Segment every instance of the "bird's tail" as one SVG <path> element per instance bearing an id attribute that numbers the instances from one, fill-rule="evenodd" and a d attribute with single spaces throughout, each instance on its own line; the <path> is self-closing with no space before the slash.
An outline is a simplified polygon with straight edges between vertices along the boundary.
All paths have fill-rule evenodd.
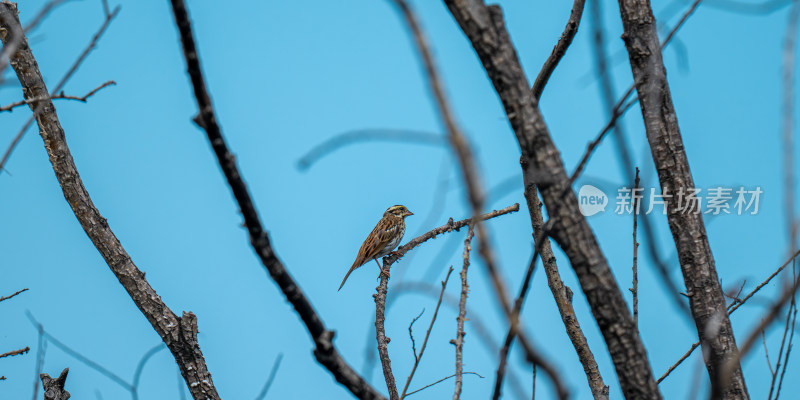
<path id="1" fill-rule="evenodd" d="M 357 262 L 353 264 L 345 276 L 338 290 L 339 292 L 343 286 L 351 273 L 361 265 L 358 265 L 358 262 Z"/>

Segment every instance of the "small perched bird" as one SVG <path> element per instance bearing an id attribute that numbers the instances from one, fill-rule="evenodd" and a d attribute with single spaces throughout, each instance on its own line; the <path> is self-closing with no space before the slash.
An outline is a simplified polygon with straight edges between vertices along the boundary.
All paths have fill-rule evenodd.
<path id="1" fill-rule="evenodd" d="M 353 264 L 345 276 L 339 288 L 340 291 L 349 276 L 356 269 L 369 261 L 374 259 L 381 269 L 378 259 L 391 253 L 399 244 L 403 237 L 405 229 L 404 218 L 414 214 L 402 205 L 394 205 L 386 210 L 381 219 L 364 241 L 359 250 L 356 258 Z"/>

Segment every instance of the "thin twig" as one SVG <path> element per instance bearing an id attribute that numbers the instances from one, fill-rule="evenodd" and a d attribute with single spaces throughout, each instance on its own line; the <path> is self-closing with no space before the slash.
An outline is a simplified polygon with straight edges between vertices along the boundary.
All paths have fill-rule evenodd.
<path id="1" fill-rule="evenodd" d="M 462 269 L 460 273 L 461 283 L 461 288 L 458 307 L 457 326 L 456 338 L 450 342 L 455 346 L 456 365 L 455 366 L 455 387 L 453 400 L 459 400 L 461 394 L 463 382 L 463 346 L 465 333 L 464 326 L 467 310 L 466 305 L 469 289 L 467 274 L 470 264 L 471 241 L 474 235 L 473 225 L 470 225 L 464 242 L 463 261 Z"/>
<path id="2" fill-rule="evenodd" d="M 34 18 L 33 18 L 24 26 L 23 30 L 27 33 L 34 29 L 57 7 L 61 5 L 67 1 L 65 0 L 51 0 L 42 7 Z"/>
<path id="3" fill-rule="evenodd" d="M 155 354 L 164 349 L 167 349 L 163 342 L 148 350 L 142 357 L 137 365 L 134 375 L 131 390 L 133 400 L 138 400 L 139 386 L 140 381 L 144 368 L 146 364 Z"/>
<path id="4" fill-rule="evenodd" d="M 588 146 L 582 157 L 570 178 L 570 186 L 575 182 L 582 172 L 591 156 L 596 148 L 602 141 L 606 134 L 614 128 L 619 118 L 635 104 L 640 100 L 637 97 L 629 101 L 627 100 L 631 95 L 635 88 L 635 84 L 631 84 L 614 106 L 610 120 L 595 138 Z M 669 45 L 677 33 L 683 26 L 688 19 L 696 10 L 703 0 L 695 0 L 693 3 L 682 16 L 678 23 L 672 28 L 662 43 L 661 48 L 662 51 Z"/>
<path id="5" fill-rule="evenodd" d="M 139 309 L 169 348 L 194 396 L 198 398 L 219 399 L 197 340 L 197 318 L 190 312 L 185 312 L 179 317 L 165 304 L 135 264 L 93 202 L 83 183 L 65 138 L 65 133 L 51 100 L 47 98 L 30 105 L 39 128 L 39 132 L 65 199 L 68 203 L 81 226 L 110 269 Z M 11 57 L 11 64 L 21 85 L 24 96 L 28 99 L 49 96 L 47 88 L 37 62 L 20 27 L 16 5 L 4 1 L 0 6 L 0 23 L 7 33 L 0 38 L 4 44 L 16 40 L 12 37 L 20 35 L 19 46 Z M 78 62 L 71 71 L 77 69 Z M 105 26 L 111 21 L 107 18 Z"/>
<path id="6" fill-rule="evenodd" d="M 89 43 L 50 93 L 51 96 L 61 91 L 65 85 L 82 64 L 96 45 L 120 10 L 120 6 L 116 6 L 111 14 L 107 14 L 102 24 L 91 39 Z M 45 96 L 35 96 L 41 100 L 33 109 L 33 116 L 31 116 L 17 133 L 9 145 L 0 161 L 0 173 L 3 171 L 4 167 L 15 148 L 34 121 L 37 113 L 42 104 L 47 103 L 43 101 Z"/>
<path id="7" fill-rule="evenodd" d="M 587 6 L 589 7 L 593 41 L 593 51 L 595 62 L 595 70 L 602 98 L 607 114 L 612 115 L 613 122 L 611 130 L 611 135 L 614 141 L 621 173 L 626 182 L 634 180 L 634 163 L 626 133 L 623 125 L 615 123 L 619 117 L 613 108 L 616 100 L 614 79 L 608 65 L 602 7 L 603 3 L 599 1 L 593 1 Z M 653 227 L 653 219 L 648 215 L 644 214 L 640 216 L 642 228 L 642 234 L 653 266 L 660 275 L 659 281 L 665 286 L 665 290 L 678 308 L 688 316 L 690 314 L 687 304 L 680 294 L 680 290 L 674 280 L 658 246 L 657 232 Z"/>
<path id="8" fill-rule="evenodd" d="M 433 327 L 437 317 L 439 309 L 441 305 L 443 296 L 450 276 L 453 270 L 452 266 L 449 267 L 445 280 L 441 282 L 441 290 L 436 307 L 419 353 L 418 355 L 415 354 L 415 361 L 402 392 L 400 398 L 404 399 L 409 386 L 420 363 Z"/>
<path id="9" fill-rule="evenodd" d="M 380 278 L 380 283 L 373 297 L 376 304 L 376 316 L 375 323 L 379 357 L 387 387 L 391 400 L 399 399 L 395 379 L 391 367 L 391 360 L 388 353 L 388 344 L 390 340 L 385 333 L 385 307 L 389 275 L 381 273 Z M 518 203 L 504 209 L 484 214 L 476 218 L 465 219 L 454 223 L 451 217 L 447 224 L 431 230 L 413 239 L 400 247 L 390 255 L 383 259 L 383 270 L 390 271 L 391 265 L 404 255 L 410 250 L 428 240 L 435 238 L 437 235 L 459 229 L 478 220 L 484 220 L 520 210 Z"/>
<path id="10" fill-rule="evenodd" d="M 770 390 L 767 399 L 772 399 L 773 390 L 775 390 L 778 377 L 778 372 L 781 370 L 785 347 L 787 343 L 787 336 L 790 329 L 791 319 L 794 309 L 794 304 L 792 301 L 786 315 L 786 319 L 780 343 L 779 350 L 777 357 L 775 368 L 770 367 L 771 377 Z M 764 330 L 761 330 L 762 341 L 764 337 Z M 767 358 L 767 359 L 769 363 L 769 358 Z"/>
<path id="11" fill-rule="evenodd" d="M 800 19 L 800 1 L 794 0 L 793 5 L 790 11 L 783 45 L 782 62 L 782 87 L 783 91 L 782 102 L 782 131 L 783 162 L 785 217 L 789 242 L 788 250 L 790 251 L 798 246 L 798 227 L 800 221 L 796 215 L 794 165 L 794 120 L 795 110 L 794 93 L 796 54 L 796 39 L 798 28 L 798 19 Z"/>
<path id="12" fill-rule="evenodd" d="M 778 400 L 781 391 L 782 385 L 787 367 L 788 367 L 789 355 L 792 349 L 792 342 L 794 335 L 795 324 L 797 315 L 797 305 L 795 304 L 793 313 L 792 317 L 791 330 L 789 337 L 789 344 L 786 352 L 783 366 L 778 383 L 778 387 L 776 393 L 775 399 Z"/>
<path id="13" fill-rule="evenodd" d="M 35 373 L 34 375 L 32 400 L 38 400 L 39 379 L 45 356 L 47 347 L 47 343 L 44 337 L 44 330 L 42 325 L 33 319 L 29 312 L 28 317 L 34 324 L 37 330 L 37 349 Z"/>
<path id="14" fill-rule="evenodd" d="M 734 312 L 765 286 L 788 265 L 793 262 L 800 253 L 799 249 L 784 263 L 778 268 L 761 283 L 744 297 L 741 301 L 733 303 L 728 308 L 728 315 L 730 315 Z M 661 383 L 665 378 L 688 358 L 691 354 L 700 344 L 699 341 L 692 344 L 689 350 L 686 351 L 682 357 L 669 367 L 667 371 L 657 380 L 657 383 Z"/>
<path id="15" fill-rule="evenodd" d="M 0 297 L 0 302 L 10 299 L 24 292 L 29 290 L 28 288 L 24 288 L 8 296 L 2 297 Z"/>
<path id="16" fill-rule="evenodd" d="M 761 334 L 762 342 L 764 349 L 766 361 L 771 375 L 774 379 L 776 374 L 773 369 L 769 355 L 767 343 L 766 342 L 765 333 L 762 329 Z M 771 399 L 772 391 L 772 386 L 770 389 L 770 393 L 767 399 Z M 773 379 L 773 384 L 771 385 L 774 385 L 774 381 Z"/>
<path id="17" fill-rule="evenodd" d="M 480 313 L 477 313 L 467 305 L 466 310 L 466 314 L 471 316 L 467 319 L 470 323 L 469 326 L 477 336 L 476 343 L 482 346 L 488 355 L 494 356 L 499 351 L 500 347 L 490 331 L 487 324 L 484 323 Z M 403 282 L 398 282 L 393 288 L 394 296 L 390 297 L 387 302 L 387 309 L 397 302 L 400 297 L 407 294 L 417 293 L 428 297 L 435 300 L 438 296 L 439 290 L 438 286 L 423 281 Z M 514 370 L 508 370 L 507 373 L 516 398 L 525 399 L 528 395 L 521 385 L 520 380 L 517 376 Z M 454 312 L 458 313 L 460 296 L 456 296 L 445 293 L 443 301 L 446 306 L 451 308 Z"/>
<path id="18" fill-rule="evenodd" d="M 427 385 L 421 388 L 408 393 L 406 397 L 410 396 L 423 390 L 433 386 L 446 380 L 450 378 L 456 377 L 456 373 L 448 376 L 437 381 Z M 468 374 L 475 375 L 482 379 L 485 378 L 479 374 L 475 372 L 463 372 L 463 374 Z"/>
<path id="19" fill-rule="evenodd" d="M 13 108 L 38 102 L 48 98 L 52 100 L 57 99 L 63 99 L 74 100 L 86 103 L 87 99 L 92 96 L 100 90 L 110 85 L 116 85 L 115 81 L 111 80 L 104 83 L 92 90 L 82 97 L 67 95 L 62 91 L 61 93 L 46 97 L 26 99 L 15 102 L 5 106 L 0 106 L 0 112 L 9 111 L 9 112 L 13 110 Z"/>
<path id="20" fill-rule="evenodd" d="M 346 131 L 339 133 L 312 148 L 301 157 L 297 162 L 297 168 L 302 171 L 309 169 L 314 164 L 322 158 L 345 146 L 360 142 L 381 141 L 437 146 L 443 146 L 447 145 L 446 139 L 443 135 L 433 132 L 385 128 L 369 128 Z"/>
<path id="21" fill-rule="evenodd" d="M 412 320 L 408 327 L 409 337 L 411 341 L 412 348 L 412 352 L 416 363 L 416 361 L 418 357 L 416 349 L 416 345 L 415 340 L 413 334 L 413 326 L 416 321 L 424 314 L 425 309 L 423 308 L 419 314 L 415 317 Z"/>
<path id="22" fill-rule="evenodd" d="M 775 400 L 779 399 L 780 392 L 787 367 L 788 367 L 789 357 L 793 344 L 794 333 L 797 314 L 797 310 L 796 295 L 793 294 L 789 310 L 789 312 L 792 316 L 790 321 L 788 313 L 787 316 L 786 326 L 791 325 L 791 329 L 788 335 L 788 342 L 783 365 L 778 383 L 778 388 L 776 393 Z M 793 279 L 797 281 L 796 260 L 793 263 Z M 787 334 L 786 329 L 784 331 L 784 338 L 782 341 L 786 338 Z M 778 368 L 776 366 L 776 374 Z M 770 393 L 772 390 L 771 386 Z"/>
<path id="23" fill-rule="evenodd" d="M 344 386 L 356 397 L 362 399 L 383 399 L 383 396 L 352 368 L 341 356 L 333 343 L 334 332 L 327 329 L 311 303 L 278 257 L 262 224 L 242 174 L 236 163 L 236 159 L 228 147 L 218 122 L 202 71 L 190 19 L 183 0 L 172 0 L 172 10 L 180 36 L 183 53 L 198 109 L 194 122 L 204 130 L 238 205 L 249 235 L 251 245 L 272 279 L 280 288 L 283 294 L 292 305 L 304 324 L 315 345 L 314 355 L 318 362 L 328 370 L 340 384 Z"/>
<path id="24" fill-rule="evenodd" d="M 21 355 L 26 353 L 31 349 L 27 346 L 24 348 L 0 354 L 0 358 L 3 358 L 12 356 Z"/>
<path id="25" fill-rule="evenodd" d="M 718 382 L 712 382 L 712 397 L 715 393 L 713 387 L 725 387 L 739 365 L 740 361 L 749 351 L 753 346 L 758 337 L 759 332 L 766 329 L 778 316 L 783 307 L 793 299 L 797 290 L 800 286 L 800 279 L 794 278 L 792 284 L 785 287 L 780 296 L 772 305 L 762 319 L 761 323 L 746 336 L 746 340 L 744 341 L 740 351 L 736 356 L 724 363 L 720 374 Z"/>
<path id="26" fill-rule="evenodd" d="M 275 379 L 276 375 L 281 363 L 283 357 L 283 353 L 279 353 L 274 362 L 268 377 L 262 389 L 256 398 L 256 400 L 263 400 L 266 396 L 269 390 Z"/>
<path id="27" fill-rule="evenodd" d="M 394 5 L 398 8 L 410 30 L 423 62 L 430 89 L 434 96 L 441 120 L 447 131 L 450 143 L 457 156 L 471 207 L 478 239 L 478 252 L 483 260 L 491 278 L 495 294 L 505 313 L 510 325 L 515 326 L 515 334 L 519 336 L 529 362 L 541 364 L 546 373 L 552 380 L 560 398 L 567 398 L 567 390 L 548 361 L 534 349 L 514 318 L 505 285 L 500 276 L 500 272 L 493 254 L 489 239 L 490 235 L 488 227 L 482 225 L 478 217 L 482 211 L 484 199 L 484 195 L 481 185 L 478 169 L 473 158 L 472 152 L 466 138 L 457 124 L 444 93 L 442 84 L 425 36 L 419 24 L 415 15 L 405 0 L 393 0 Z"/>
<path id="28" fill-rule="evenodd" d="M 637 268 L 638 250 L 639 243 L 637 241 L 637 218 L 639 207 L 639 197 L 635 195 L 636 191 L 639 187 L 640 180 L 639 175 L 639 168 L 636 166 L 635 173 L 635 179 L 633 209 L 633 253 L 632 276 L 632 287 L 630 290 L 632 293 L 633 320 L 637 330 L 638 328 L 638 272 Z"/>
<path id="29" fill-rule="evenodd" d="M 531 90 L 532 94 L 538 101 L 550 77 L 569 47 L 577 32 L 581 21 L 585 3 L 585 0 L 574 0 L 570 15 L 565 28 L 560 37 L 551 54 L 547 59 L 536 78 Z"/>

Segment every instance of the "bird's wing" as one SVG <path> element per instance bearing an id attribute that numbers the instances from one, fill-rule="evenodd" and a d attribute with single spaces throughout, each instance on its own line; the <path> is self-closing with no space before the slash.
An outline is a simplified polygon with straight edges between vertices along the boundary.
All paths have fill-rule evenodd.
<path id="1" fill-rule="evenodd" d="M 359 255 L 363 257 L 362 264 L 378 256 L 383 249 L 387 246 L 396 235 L 399 228 L 398 224 L 392 221 L 381 220 L 372 231 L 362 246 L 362 251 L 359 251 Z"/>

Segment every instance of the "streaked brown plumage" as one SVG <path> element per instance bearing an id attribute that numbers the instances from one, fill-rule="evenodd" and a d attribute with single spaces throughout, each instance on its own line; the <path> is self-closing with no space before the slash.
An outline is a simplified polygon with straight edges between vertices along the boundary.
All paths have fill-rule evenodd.
<path id="1" fill-rule="evenodd" d="M 392 252 L 399 244 L 404 234 L 405 229 L 404 218 L 413 214 L 404 206 L 398 204 L 387 209 L 378 223 L 362 244 L 359 250 L 355 261 L 345 276 L 339 288 L 340 291 L 349 276 L 357 268 L 374 259 L 381 269 L 381 265 L 377 260 Z"/>

